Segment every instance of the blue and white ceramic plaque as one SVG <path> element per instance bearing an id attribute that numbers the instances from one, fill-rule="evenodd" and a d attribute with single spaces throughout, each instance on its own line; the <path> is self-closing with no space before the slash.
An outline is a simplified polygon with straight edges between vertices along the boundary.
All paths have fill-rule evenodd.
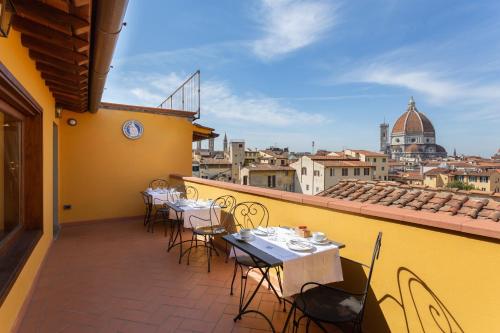
<path id="1" fill-rule="evenodd" d="M 122 130 L 124 135 L 128 138 L 133 140 L 138 139 L 141 137 L 144 131 L 144 127 L 143 126 L 139 121 L 135 120 L 127 120 L 123 125 Z"/>

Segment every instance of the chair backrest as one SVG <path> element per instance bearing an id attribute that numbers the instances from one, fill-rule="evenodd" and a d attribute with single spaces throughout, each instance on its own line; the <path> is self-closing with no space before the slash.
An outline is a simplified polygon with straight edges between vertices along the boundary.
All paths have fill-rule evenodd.
<path id="1" fill-rule="evenodd" d="M 236 205 L 233 210 L 233 219 L 236 227 L 244 228 L 248 228 L 252 229 L 260 226 L 267 227 L 269 222 L 269 212 L 267 208 L 262 204 L 257 202 L 241 202 Z"/>
<path id="2" fill-rule="evenodd" d="M 372 256 L 371 264 L 370 266 L 366 284 L 363 294 L 361 302 L 362 307 L 358 317 L 360 322 L 362 319 L 364 314 L 364 310 L 367 297 L 371 281 L 373 270 L 375 265 L 375 261 L 378 260 L 380 252 L 382 239 L 382 232 L 379 232 L 376 240 Z"/>
<path id="3" fill-rule="evenodd" d="M 179 193 L 180 191 L 180 197 L 182 198 L 189 199 L 197 201 L 198 199 L 198 191 L 195 187 L 188 185 L 189 186 L 181 185 L 176 188 Z"/>
<path id="4" fill-rule="evenodd" d="M 152 204 L 152 196 L 149 194 L 145 192 L 141 191 L 140 193 L 141 193 L 144 203 L 147 206 L 151 206 Z"/>
<path id="5" fill-rule="evenodd" d="M 210 221 L 211 225 L 220 225 L 225 226 L 227 225 L 226 221 L 231 215 L 234 208 L 236 204 L 236 197 L 229 195 L 225 195 L 217 198 L 212 202 L 210 209 Z M 217 213 L 219 207 L 221 211 L 220 218 Z"/>
<path id="6" fill-rule="evenodd" d="M 169 184 L 167 180 L 161 179 L 155 179 L 150 182 L 149 187 L 154 189 L 159 188 L 167 188 Z"/>

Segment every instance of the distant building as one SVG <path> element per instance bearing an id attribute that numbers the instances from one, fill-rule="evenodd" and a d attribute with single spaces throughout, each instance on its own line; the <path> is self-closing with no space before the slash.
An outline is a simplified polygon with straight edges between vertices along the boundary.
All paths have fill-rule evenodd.
<path id="1" fill-rule="evenodd" d="M 411 97 L 406 112 L 401 115 L 396 121 L 391 132 L 390 140 L 387 144 L 388 136 L 388 124 L 384 123 L 380 125 L 380 150 L 385 153 L 390 154 L 391 158 L 397 160 L 405 160 L 413 164 L 417 165 L 423 160 L 438 158 L 445 158 L 447 154 L 446 150 L 441 146 L 436 143 L 436 133 L 433 125 L 426 115 L 421 112 L 417 109 L 413 97 Z"/>
<path id="2" fill-rule="evenodd" d="M 245 158 L 245 140 L 231 140 L 229 144 L 229 150 L 228 157 L 231 164 L 231 181 L 235 183 L 240 183 L 240 169 L 244 166 Z"/>
<path id="3" fill-rule="evenodd" d="M 249 165 L 242 168 L 240 173 L 241 179 L 241 184 L 265 188 L 275 189 L 285 191 L 294 192 L 295 188 L 294 184 L 295 182 L 295 171 L 292 167 L 267 164 L 257 164 L 253 165 Z"/>
<path id="4" fill-rule="evenodd" d="M 494 155 L 490 158 L 493 160 L 500 161 L 500 150 L 499 148 L 495 155 Z"/>
<path id="5" fill-rule="evenodd" d="M 352 178 L 363 180 L 372 180 L 374 176 L 375 165 L 369 162 L 365 162 L 361 161 L 357 158 L 346 156 L 324 156 L 312 155 L 308 156 L 304 155 L 295 162 L 289 165 L 296 170 L 295 192 L 314 195 L 333 185 L 337 184 L 340 180 Z"/>
<path id="6" fill-rule="evenodd" d="M 378 152 L 374 152 L 366 150 L 346 149 L 343 151 L 345 155 L 357 158 L 359 158 L 360 161 L 372 163 L 375 167 L 373 178 L 380 180 L 388 180 L 389 171 L 388 156 L 387 154 Z"/>
<path id="7" fill-rule="evenodd" d="M 452 182 L 457 181 L 474 186 L 475 190 L 490 192 L 500 192 L 500 169 L 471 171 L 469 170 L 454 170 L 446 168 L 436 168 L 429 171 L 424 174 L 424 185 L 433 188 L 439 188 L 446 187 Z"/>

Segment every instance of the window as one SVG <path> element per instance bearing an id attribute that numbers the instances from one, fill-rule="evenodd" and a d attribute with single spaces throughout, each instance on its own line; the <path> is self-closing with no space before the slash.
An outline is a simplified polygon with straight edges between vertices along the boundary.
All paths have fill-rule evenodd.
<path id="1" fill-rule="evenodd" d="M 469 176 L 469 182 L 477 182 L 477 177 L 475 176 Z"/>
<path id="2" fill-rule="evenodd" d="M 200 166 L 198 165 L 193 165 L 192 167 L 192 171 L 195 172 L 199 172 L 200 168 Z"/>
<path id="3" fill-rule="evenodd" d="M 487 183 L 489 179 L 489 177 L 487 176 L 480 176 L 480 182 L 483 183 Z"/>
<path id="4" fill-rule="evenodd" d="M 342 176 L 348 176 L 348 168 L 342 168 Z"/>
<path id="5" fill-rule="evenodd" d="M 373 162 L 376 163 L 377 161 L 377 159 L 375 158 L 373 158 Z"/>
<path id="6" fill-rule="evenodd" d="M 0 203 L 0 240 L 4 238 L 21 224 L 20 214 L 21 172 L 21 121 L 8 114 L 0 112 L 0 173 L 0 180 L 2 180 L 2 187 L 0 187 L 0 195 L 3 199 Z"/>
<path id="7" fill-rule="evenodd" d="M 385 167 L 382 166 L 381 169 L 383 172 L 385 169 Z"/>
<path id="8" fill-rule="evenodd" d="M 270 164 L 273 165 L 275 165 L 275 160 L 270 160 Z"/>
<path id="9" fill-rule="evenodd" d="M 248 176 L 246 175 L 244 176 L 243 177 L 243 185 L 248 185 Z"/>
<path id="10" fill-rule="evenodd" d="M 314 170 L 314 176 L 320 176 L 320 174 L 319 170 Z"/>
<path id="11" fill-rule="evenodd" d="M 364 168 L 364 174 L 365 176 L 369 176 L 370 174 L 370 168 Z"/>
<path id="12" fill-rule="evenodd" d="M 240 143 L 238 146 L 239 148 L 243 148 L 243 144 Z"/>
<path id="13" fill-rule="evenodd" d="M 43 228 L 43 166 L 42 161 L 44 157 L 42 144 L 43 138 L 42 115 L 42 108 L 0 61 L 0 231 L 0 273 L 0 300 L 4 297 L 10 290 L 23 266 L 41 237 Z M 52 137 L 46 144 L 51 145 Z M 49 184 L 46 188 L 51 189 Z"/>
<path id="14" fill-rule="evenodd" d="M 463 182 L 464 180 L 464 176 L 462 175 L 458 175 L 457 177 L 456 175 L 457 181 L 459 181 Z"/>
<path id="15" fill-rule="evenodd" d="M 386 163 L 386 158 L 383 158 L 382 161 L 384 163 Z"/>
<path id="16" fill-rule="evenodd" d="M 274 175 L 270 176 L 268 176 L 268 186 L 269 188 L 273 188 L 276 187 L 276 176 Z"/>
<path id="17" fill-rule="evenodd" d="M 306 167 L 302 167 L 301 171 L 301 175 L 307 175 L 307 168 Z"/>
<path id="18" fill-rule="evenodd" d="M 360 168 L 354 168 L 354 176 L 360 176 Z"/>
<path id="19" fill-rule="evenodd" d="M 413 138 L 411 140 L 412 143 L 416 142 L 416 140 L 417 139 Z"/>
<path id="20" fill-rule="evenodd" d="M 282 160 L 280 161 L 282 166 L 285 165 L 285 160 Z"/>
<path id="21" fill-rule="evenodd" d="M 384 180 L 387 180 L 387 176 L 384 176 Z"/>
<path id="22" fill-rule="evenodd" d="M 308 185 L 306 185 L 306 190 L 309 191 L 310 186 Z"/>
<path id="23" fill-rule="evenodd" d="M 335 169 L 334 168 L 330 168 L 330 175 L 331 177 L 335 176 Z"/>

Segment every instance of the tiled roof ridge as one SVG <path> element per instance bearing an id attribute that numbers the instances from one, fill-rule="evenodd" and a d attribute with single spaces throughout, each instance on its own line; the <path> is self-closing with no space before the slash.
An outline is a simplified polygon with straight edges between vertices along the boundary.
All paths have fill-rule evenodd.
<path id="1" fill-rule="evenodd" d="M 352 180 L 342 180 L 337 184 L 316 195 L 326 197 L 351 201 L 355 201 L 386 206 L 392 206 L 398 208 L 442 214 L 450 216 L 460 216 L 478 219 L 490 220 L 496 222 L 500 222 L 500 193 L 495 193 L 479 191 L 466 191 L 447 189 L 434 189 L 423 186 L 414 186 L 406 185 L 391 181 L 363 181 L 351 179 Z"/>

